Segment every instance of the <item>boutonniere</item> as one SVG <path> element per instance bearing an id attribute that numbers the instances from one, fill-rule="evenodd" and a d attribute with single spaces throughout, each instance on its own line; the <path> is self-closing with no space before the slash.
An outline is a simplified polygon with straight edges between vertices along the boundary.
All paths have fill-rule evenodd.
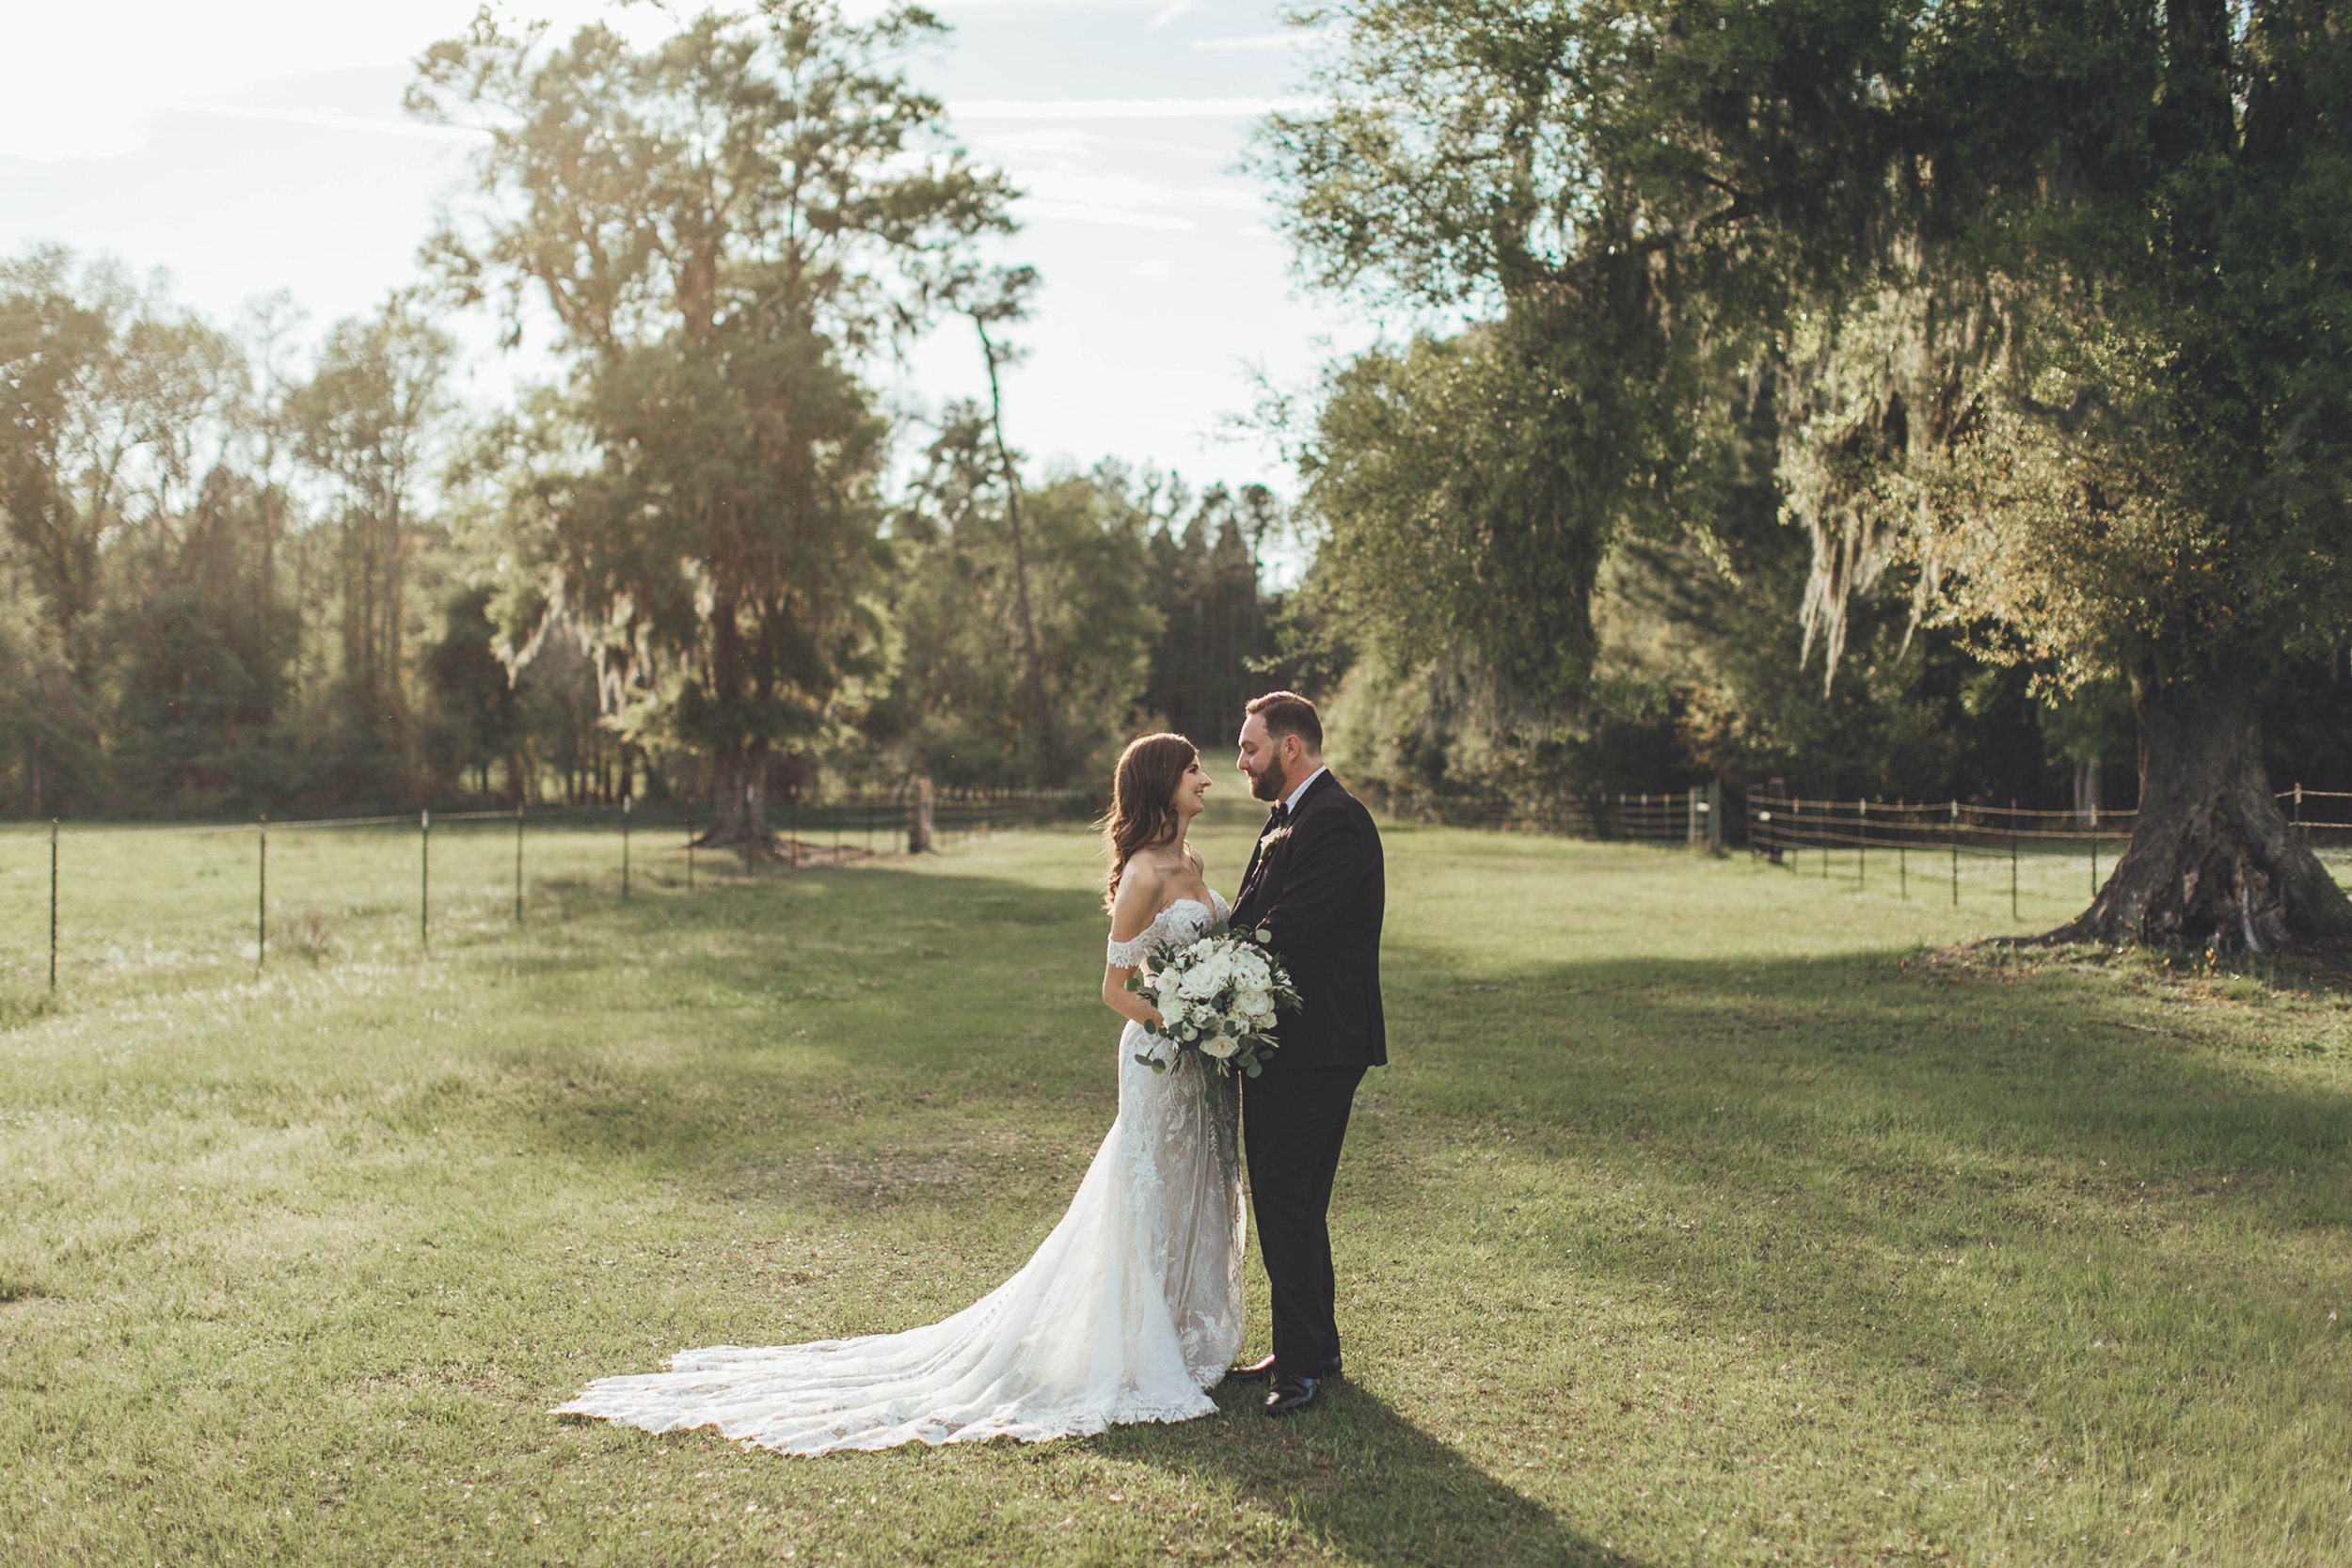
<path id="1" fill-rule="evenodd" d="M 1258 851 L 1263 855 L 1269 852 L 1290 835 L 1292 829 L 1290 824 L 1286 823 L 1280 826 L 1267 830 L 1258 841 Z"/>

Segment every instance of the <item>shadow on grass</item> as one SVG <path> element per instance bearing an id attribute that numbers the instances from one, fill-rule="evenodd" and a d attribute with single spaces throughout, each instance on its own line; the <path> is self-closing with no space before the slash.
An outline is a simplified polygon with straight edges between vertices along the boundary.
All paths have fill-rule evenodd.
<path id="1" fill-rule="evenodd" d="M 2311 1260 L 2352 1243 L 2352 1101 L 2342 1071 L 2280 1070 L 2277 1058 L 2345 1051 L 2344 1020 L 2276 998 L 2265 1009 L 2182 1004 L 2177 990 L 2136 993 L 2111 975 L 2032 965 L 1923 969 L 1884 952 L 1804 958 L 1618 958 L 1530 969 L 1499 1008 L 1491 984 L 1466 982 L 1445 953 L 1404 948 L 1391 964 L 1392 1071 L 1340 1179 L 1358 1213 L 1417 1204 L 1419 1227 L 1455 1227 L 1466 1250 L 1497 1258 L 1473 1288 L 1534 1299 L 1542 1284 L 1616 1286 L 1723 1339 L 1761 1329 L 1851 1370 L 1929 1375 L 1987 1395 L 2044 1389 L 2074 1341 L 2051 1325 L 2130 1325 L 2149 1349 L 2141 1394 L 2197 1358 L 2267 1355 L 2314 1331 Z M 1448 1194 L 1457 1162 L 1475 1176 L 1469 1200 Z M 1508 1356 L 1499 1338 L 1478 1354 Z"/>
<path id="2" fill-rule="evenodd" d="M 1899 968 L 1886 952 L 1795 958 L 1613 958 L 1534 968 L 1503 983 L 1472 978 L 1446 952 L 1392 940 L 1387 948 L 1393 1067 L 1367 1081 L 1395 1138 L 1512 1132 L 1519 1146 L 1677 1167 L 1694 1184 L 1741 1178 L 1783 1188 L 1802 1167 L 1852 1165 L 1862 1143 L 1900 1144 L 1924 1170 L 1932 1155 L 2073 1169 L 2081 1180 L 2312 1173 L 2352 1150 L 2352 1095 L 2246 1071 L 2259 1040 L 2218 1038 L 2228 1015 L 2150 1007 L 2106 976 L 2043 970 Z M 543 1139 L 574 1154 L 645 1157 L 689 1181 L 739 1155 L 768 1161 L 798 1136 L 828 1135 L 859 1118 L 915 1146 L 981 1119 L 1015 1144 L 1034 1134 L 1090 1151 L 1115 1080 L 1111 1022 L 1090 996 L 1093 896 L 985 878 L 941 879 L 879 868 L 803 875 L 768 899 L 665 900 L 597 912 L 575 928 L 632 943 L 657 927 L 668 939 L 660 984 L 679 997 L 664 1014 L 708 1053 L 690 1064 L 664 1051 L 602 1053 L 588 1070 L 563 1046 L 519 1048 L 514 1066 L 550 1082 L 491 1114 L 525 1113 Z M 2274 1224 L 2344 1225 L 2352 1213 L 2323 1183 L 2255 1180 L 2220 1196 Z M 580 956 L 527 961 L 555 974 Z"/>
<path id="3" fill-rule="evenodd" d="M 584 911 L 542 948 L 514 955 L 511 967 L 556 1007 L 573 1006 L 571 973 L 628 960 L 644 977 L 628 1006 L 638 1036 L 606 1034 L 587 1052 L 562 1032 L 515 1043 L 504 1061 L 518 1089 L 502 1106 L 485 1105 L 539 1144 L 580 1159 L 630 1159 L 678 1180 L 755 1197 L 781 1179 L 789 1150 L 810 1140 L 826 1145 L 828 1166 L 932 1164 L 944 1189 L 956 1139 L 969 1143 L 978 1163 L 1019 1154 L 1023 1143 L 1051 1139 L 1063 1153 L 1090 1151 L 1114 1106 L 1116 1022 L 1093 997 L 1100 911 L 1090 897 L 992 879 L 941 877 L 880 867 L 777 873 L 768 882 Z M 803 1181 L 803 1196 L 853 1209 L 906 1186 L 888 1170 L 840 1170 L 837 1196 Z M 888 1139 L 857 1138 L 878 1120 Z"/>
<path id="4" fill-rule="evenodd" d="M 1905 968 L 1886 951 L 1810 957 L 1663 956 L 1533 965 L 1499 981 L 1486 962 L 1407 939 L 1388 947 L 1392 1066 L 1369 1080 L 1342 1174 L 1338 1241 L 1361 1264 L 1436 1249 L 1459 1291 L 1508 1308 L 1466 1328 L 1461 1355 L 1484 1371 L 1544 1355 L 1555 1303 L 1596 1284 L 1649 1300 L 1724 1342 L 1757 1328 L 1855 1372 L 1911 1375 L 1989 1393 L 2043 1388 L 2064 1351 L 2046 1325 L 2129 1309 L 2149 1340 L 2174 1333 L 2163 1299 L 2227 1285 L 2228 1322 L 2191 1336 L 2214 1354 L 2256 1354 L 2311 1303 L 2296 1246 L 2352 1238 L 2352 1103 L 2340 1075 L 2275 1069 L 2305 1023 L 2343 1050 L 2340 1017 L 2173 1004 L 2062 966 Z M 763 996 L 796 933 L 833 932 L 832 972 L 870 985 L 865 999 L 813 1013 L 847 1067 L 820 1074 L 748 1038 L 685 1062 L 657 1052 L 603 1055 L 591 1081 L 528 1104 L 535 1137 L 570 1157 L 641 1159 L 695 1201 L 788 1203 L 850 1233 L 899 1203 L 1032 1212 L 1041 1239 L 1109 1120 L 1110 1034 L 1081 980 L 1066 1011 L 1023 975 L 1089 967 L 1098 915 L 1090 896 L 976 877 L 943 881 L 878 869 L 836 874 L 744 928 L 752 905 L 689 910 L 677 960 L 721 1006 Z M 1293 1427 L 1241 1441 L 1182 1434 L 1165 1444 L 1177 1462 L 1225 1468 L 1375 1560 L 1569 1560 L 1593 1547 L 1350 1385 L 1324 1430 L 1360 1428 L 1359 1455 Z M 1433 1545 L 1461 1534 L 1550 1543 L 1518 1559 Z M 966 1025 L 997 1010 L 1024 1017 L 1025 1030 Z M 1581 1349 L 1547 1365 L 1598 1370 Z M 698 927 L 730 939 L 696 952 Z"/>
<path id="5" fill-rule="evenodd" d="M 1223 1418 L 1171 1426 L 1116 1429 L 1089 1444 L 1106 1457 L 1145 1464 L 1179 1473 L 1222 1476 L 1248 1497 L 1301 1524 L 1356 1560 L 1406 1568 L 1474 1563 L 1484 1568 L 1536 1568 L 1540 1565 L 1630 1565 L 1634 1560 L 1582 1534 L 1549 1510 L 1497 1480 L 1363 1388 L 1342 1380 L 1309 1412 L 1274 1422 L 1256 1411 L 1262 1388 L 1230 1386 L 1217 1391 Z"/>

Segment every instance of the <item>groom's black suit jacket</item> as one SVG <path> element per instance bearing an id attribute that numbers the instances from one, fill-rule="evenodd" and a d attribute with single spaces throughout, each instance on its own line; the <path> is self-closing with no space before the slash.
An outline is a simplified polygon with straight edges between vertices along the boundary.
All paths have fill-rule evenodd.
<path id="1" fill-rule="evenodd" d="M 1266 1060 L 1263 1079 L 1279 1081 L 1302 1069 L 1383 1066 L 1387 1060 L 1379 975 L 1379 947 L 1385 903 L 1384 863 L 1379 838 L 1368 810 L 1327 772 L 1315 780 L 1285 820 L 1270 826 L 1250 857 L 1231 918 L 1235 928 L 1268 929 L 1270 947 L 1281 958 L 1301 995 L 1300 1008 L 1277 1015 L 1276 1050 Z"/>

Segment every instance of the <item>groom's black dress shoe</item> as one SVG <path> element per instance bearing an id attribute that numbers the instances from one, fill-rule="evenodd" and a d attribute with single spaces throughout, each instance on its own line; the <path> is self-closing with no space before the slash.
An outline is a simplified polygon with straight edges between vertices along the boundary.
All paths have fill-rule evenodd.
<path id="1" fill-rule="evenodd" d="M 1307 1408 L 1314 1402 L 1320 1383 L 1317 1379 L 1284 1373 L 1277 1373 L 1272 1377 L 1269 1389 L 1263 1405 L 1263 1413 L 1269 1417 L 1280 1417 Z"/>
<path id="2" fill-rule="evenodd" d="M 1267 1381 L 1274 1376 L 1275 1357 L 1270 1354 L 1256 1362 L 1232 1366 L 1225 1375 L 1227 1381 L 1248 1383 Z M 1318 1375 L 1318 1379 L 1337 1377 L 1342 1373 L 1342 1357 L 1335 1354 L 1325 1360 Z"/>

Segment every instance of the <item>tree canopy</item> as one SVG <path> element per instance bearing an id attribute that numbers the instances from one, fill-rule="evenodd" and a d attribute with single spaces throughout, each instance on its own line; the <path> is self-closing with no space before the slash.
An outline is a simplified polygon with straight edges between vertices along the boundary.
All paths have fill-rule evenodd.
<path id="1" fill-rule="evenodd" d="M 1907 586 L 1920 618 L 1960 628 L 1981 657 L 2025 664 L 2058 689 L 2121 675 L 2137 693 L 2143 742 L 2141 830 L 2099 905 L 2068 933 L 2254 946 L 2352 941 L 2352 906 L 2284 826 L 2265 784 L 2251 695 L 2264 664 L 2341 637 L 2352 587 L 2344 561 L 2348 367 L 2335 320 L 2352 278 L 2344 102 L 2352 43 L 2323 4 L 2083 3 L 1735 0 L 1496 8 L 1447 0 L 1347 0 L 1310 14 L 1336 36 L 1313 78 L 1328 106 L 1270 122 L 1260 157 L 1283 182 L 1305 268 L 1323 284 L 1486 315 L 1462 338 L 1379 355 L 1340 372 L 1324 405 L 1311 500 L 1329 532 L 1342 582 L 1383 622 L 1467 646 L 1528 698 L 1554 702 L 1582 680 L 1590 650 L 1571 610 L 1537 619 L 1565 587 L 1586 605 L 1600 559 L 1629 532 L 1711 531 L 1739 448 L 1763 427 L 1784 506 L 1816 546 L 1804 622 L 1836 670 L 1850 604 L 1885 579 Z"/>
<path id="2" fill-rule="evenodd" d="M 500 299 L 512 335 L 543 305 L 578 375 L 566 391 L 543 394 L 504 451 L 504 506 L 527 518 L 501 610 L 520 659 L 557 636 L 586 641 L 630 736 L 688 744 L 714 759 L 722 842 L 765 843 L 766 757 L 823 732 L 840 685 L 871 648 L 884 428 L 858 359 L 886 335 L 920 325 L 924 268 L 984 233 L 1008 229 L 1009 186 L 968 164 L 944 134 L 941 105 L 903 75 L 904 54 L 940 30 L 928 13 L 901 6 L 857 23 L 820 0 L 776 0 L 746 17 L 706 12 L 667 41 L 638 51 L 600 25 L 552 47 L 535 27 L 511 33 L 488 17 L 426 53 L 411 103 L 421 113 L 486 119 L 495 138 L 479 164 L 481 206 L 430 242 L 444 284 L 461 300 Z"/>

